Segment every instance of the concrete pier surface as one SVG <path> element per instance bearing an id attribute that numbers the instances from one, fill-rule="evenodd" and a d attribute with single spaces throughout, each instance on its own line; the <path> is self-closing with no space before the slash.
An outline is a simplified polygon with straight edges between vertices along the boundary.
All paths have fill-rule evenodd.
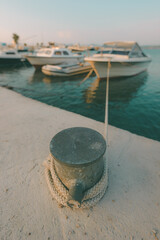
<path id="1" fill-rule="evenodd" d="M 55 200 L 51 196 L 45 179 L 43 163 L 49 153 L 49 144 L 53 136 L 64 128 L 79 126 L 92 128 L 103 134 L 104 128 L 104 124 L 73 113 L 68 112 L 39 102 L 25 97 L 8 89 L 0 88 L 0 240 L 7 240 L 30 239 L 37 240 L 68 240 L 76 239 L 121 240 L 119 239 L 155 240 L 160 239 L 160 142 L 151 140 L 111 126 L 109 126 L 108 142 L 109 166 L 109 186 L 105 195 L 101 201 L 93 208 L 84 210 L 73 210 L 66 208 L 60 208 Z"/>

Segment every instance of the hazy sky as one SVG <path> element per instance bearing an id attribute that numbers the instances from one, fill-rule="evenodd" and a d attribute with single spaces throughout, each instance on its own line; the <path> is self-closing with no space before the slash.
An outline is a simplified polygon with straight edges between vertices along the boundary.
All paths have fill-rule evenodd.
<path id="1" fill-rule="evenodd" d="M 0 42 L 5 42 L 10 43 L 12 40 L 12 34 L 17 33 L 20 37 L 20 42 L 29 44 L 32 43 L 53 41 L 63 43 L 71 43 L 90 44 L 88 43 L 102 44 L 107 41 L 127 40 L 129 41 L 134 40 L 141 44 L 160 44 L 160 0 L 43 0 L 0 0 Z"/>

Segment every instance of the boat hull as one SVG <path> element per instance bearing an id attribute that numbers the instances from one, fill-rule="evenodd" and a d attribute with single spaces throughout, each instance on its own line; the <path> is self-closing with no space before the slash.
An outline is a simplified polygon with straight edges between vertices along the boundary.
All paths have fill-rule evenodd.
<path id="1" fill-rule="evenodd" d="M 109 72 L 109 77 L 113 78 L 120 77 L 128 77 L 136 75 L 141 73 L 147 70 L 148 67 L 151 60 L 150 59 L 145 61 L 128 62 L 130 61 L 120 62 L 110 62 L 111 66 Z M 98 78 L 102 79 L 107 77 L 108 61 L 101 62 L 99 61 L 93 61 L 85 60 L 88 61 L 90 63 L 96 74 Z"/>
<path id="2" fill-rule="evenodd" d="M 10 66 L 22 64 L 24 61 L 22 59 L 18 58 L 0 58 L 0 66 Z"/>
<path id="3" fill-rule="evenodd" d="M 78 63 L 84 58 L 81 56 L 64 57 L 63 58 L 59 57 L 48 57 L 32 56 L 26 56 L 27 59 L 31 64 L 32 65 L 37 68 L 39 68 L 45 65 L 54 65 L 67 64 L 74 63 Z"/>
<path id="4" fill-rule="evenodd" d="M 42 67 L 42 72 L 47 75 L 52 76 L 63 76 L 61 77 L 66 76 L 64 77 L 70 76 L 74 76 L 82 74 L 87 73 L 91 70 L 91 66 L 87 66 L 77 67 L 77 70 L 76 68 L 72 70 L 66 71 L 61 70 L 57 70 L 53 68 L 54 69 L 50 68 L 47 68 L 49 67 L 46 66 Z"/>

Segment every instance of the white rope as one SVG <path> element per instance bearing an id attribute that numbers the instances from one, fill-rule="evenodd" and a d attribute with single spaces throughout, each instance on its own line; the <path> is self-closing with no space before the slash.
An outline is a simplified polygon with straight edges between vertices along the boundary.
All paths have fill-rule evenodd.
<path id="1" fill-rule="evenodd" d="M 107 170 L 108 170 L 107 162 L 105 159 L 104 164 L 104 169 L 103 174 L 101 178 L 98 183 L 93 186 L 93 187 L 86 191 L 85 192 L 81 204 L 75 201 L 71 201 L 73 202 L 72 207 L 68 202 L 69 196 L 69 192 L 67 188 L 66 188 L 58 177 L 58 176 L 56 172 L 54 163 L 54 159 L 50 154 L 46 161 L 44 162 L 45 168 L 45 175 L 47 183 L 48 186 L 52 196 L 58 203 L 62 205 L 68 207 L 85 209 L 83 208 L 89 208 L 95 205 L 103 196 L 104 195 L 107 188 L 108 182 L 108 174 Z"/>
<path id="2" fill-rule="evenodd" d="M 107 142 L 108 138 L 108 105 L 109 91 L 109 75 L 111 66 L 110 59 L 108 61 L 107 71 L 107 75 L 106 90 L 106 95 L 105 110 L 105 120 L 104 133 L 104 137 L 106 140 Z"/>

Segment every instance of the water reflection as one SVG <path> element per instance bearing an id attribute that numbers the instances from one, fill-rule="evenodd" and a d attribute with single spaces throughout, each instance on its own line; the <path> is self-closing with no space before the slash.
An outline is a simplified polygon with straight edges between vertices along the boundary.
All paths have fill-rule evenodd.
<path id="1" fill-rule="evenodd" d="M 8 64 L 7 66 L 6 64 L 4 65 L 0 64 L 0 73 L 10 73 L 17 72 L 22 69 L 32 67 L 28 61 L 23 61 L 25 62 L 21 62 L 10 65 Z"/>
<path id="2" fill-rule="evenodd" d="M 146 81 L 148 76 L 147 72 L 146 72 L 139 75 L 133 77 L 116 79 L 110 79 L 109 86 L 109 101 L 112 102 L 129 102 L 137 93 L 139 89 L 143 86 Z M 94 103 L 103 104 L 105 100 L 106 90 L 106 80 L 95 79 L 91 84 L 88 89 L 85 90 L 84 95 L 85 100 L 87 104 Z"/>
<path id="3" fill-rule="evenodd" d="M 60 83 L 64 82 L 65 81 L 81 81 L 85 78 L 86 74 L 86 73 L 80 75 L 74 76 L 63 77 L 57 76 L 59 77 L 55 76 L 46 76 L 46 75 L 42 73 L 43 72 L 39 70 L 35 70 L 32 76 L 30 76 L 29 80 L 28 78 L 29 83 L 30 83 L 43 82 L 46 84 L 50 84 L 59 82 Z"/>

